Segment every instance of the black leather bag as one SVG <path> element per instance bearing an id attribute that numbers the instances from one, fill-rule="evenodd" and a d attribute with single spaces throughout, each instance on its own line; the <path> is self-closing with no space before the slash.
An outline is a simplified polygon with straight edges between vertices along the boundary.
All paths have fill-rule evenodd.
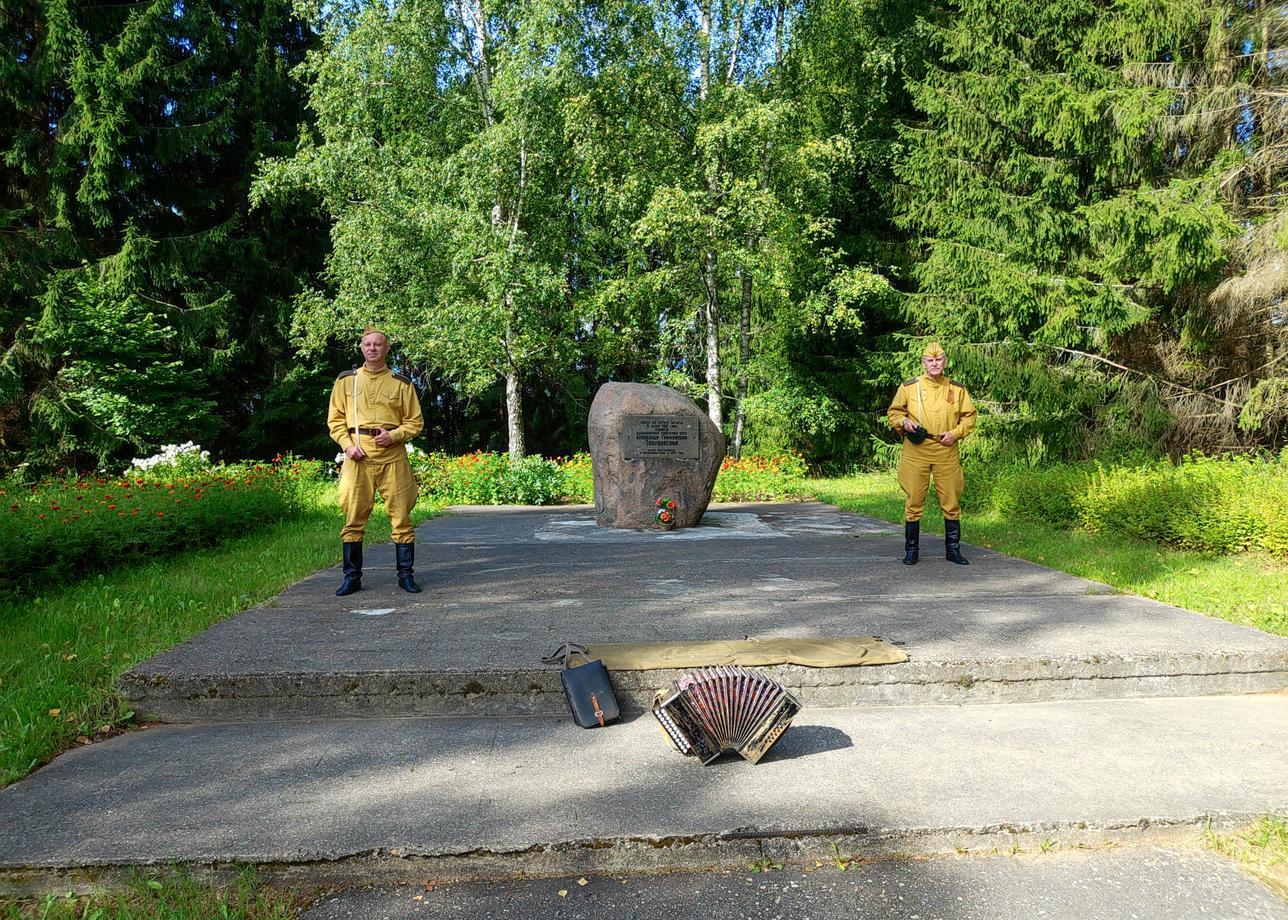
<path id="1" fill-rule="evenodd" d="M 607 669 L 600 660 L 587 657 L 585 646 L 569 642 L 564 644 L 551 655 L 542 659 L 547 664 L 562 663 L 561 682 L 573 718 L 577 725 L 583 728 L 601 727 L 620 718 L 620 710 L 612 688 Z M 570 665 L 574 655 L 585 659 L 585 663 L 575 666 Z"/>

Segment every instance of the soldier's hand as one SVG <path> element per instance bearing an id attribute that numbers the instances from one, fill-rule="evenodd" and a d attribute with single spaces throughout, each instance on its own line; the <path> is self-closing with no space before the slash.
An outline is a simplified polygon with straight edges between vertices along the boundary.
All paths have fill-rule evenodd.
<path id="1" fill-rule="evenodd" d="M 957 439 L 953 432 L 949 431 L 942 434 L 940 438 L 940 443 L 947 447 L 953 445 Z"/>
<path id="2" fill-rule="evenodd" d="M 388 430 L 381 427 L 376 429 L 377 433 L 374 438 L 377 445 L 383 448 L 391 447 L 394 441 Z"/>
<path id="3" fill-rule="evenodd" d="M 903 420 L 902 425 L 904 431 L 911 432 L 916 431 L 917 424 L 914 420 L 909 417 Z"/>
<path id="4" fill-rule="evenodd" d="M 357 461 L 359 461 L 365 458 L 365 453 L 359 445 L 355 444 L 345 449 L 345 453 L 348 458 Z"/>

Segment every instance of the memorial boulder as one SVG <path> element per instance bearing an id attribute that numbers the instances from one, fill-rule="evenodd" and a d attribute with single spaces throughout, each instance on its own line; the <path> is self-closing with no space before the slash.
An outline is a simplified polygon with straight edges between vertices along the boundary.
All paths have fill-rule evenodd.
<path id="1" fill-rule="evenodd" d="M 600 387 L 590 409 L 588 425 L 597 525 L 607 527 L 642 529 L 658 526 L 659 499 L 673 501 L 666 527 L 683 528 L 697 526 L 708 505 L 726 448 L 723 433 L 692 400 L 669 387 L 630 383 L 607 383 Z"/>

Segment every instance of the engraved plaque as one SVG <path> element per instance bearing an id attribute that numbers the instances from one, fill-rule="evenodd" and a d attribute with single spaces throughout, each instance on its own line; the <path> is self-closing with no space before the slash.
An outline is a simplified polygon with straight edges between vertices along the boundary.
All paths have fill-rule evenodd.
<path id="1" fill-rule="evenodd" d="M 655 459 L 700 460 L 699 422 L 697 418 L 675 415 L 629 415 L 624 417 L 624 458 L 628 460 Z"/>

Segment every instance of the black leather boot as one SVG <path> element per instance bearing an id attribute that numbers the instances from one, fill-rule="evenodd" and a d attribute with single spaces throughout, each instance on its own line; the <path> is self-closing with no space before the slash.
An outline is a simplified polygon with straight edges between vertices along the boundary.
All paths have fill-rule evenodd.
<path id="1" fill-rule="evenodd" d="M 961 529 L 960 520 L 945 520 L 945 547 L 947 560 L 959 565 L 968 565 L 969 561 L 960 554 L 960 539 Z"/>
<path id="2" fill-rule="evenodd" d="M 336 596 L 345 596 L 355 592 L 361 590 L 361 581 L 363 561 L 362 549 L 363 545 L 361 541 L 342 542 L 343 560 L 342 570 L 344 578 L 341 585 L 335 591 Z"/>
<path id="3" fill-rule="evenodd" d="M 905 556 L 902 564 L 909 565 L 917 564 L 919 553 L 919 521 L 905 521 Z"/>
<path id="4" fill-rule="evenodd" d="M 407 593 L 419 593 L 423 590 L 415 581 L 413 575 L 414 553 L 414 543 L 395 544 L 398 585 Z"/>

